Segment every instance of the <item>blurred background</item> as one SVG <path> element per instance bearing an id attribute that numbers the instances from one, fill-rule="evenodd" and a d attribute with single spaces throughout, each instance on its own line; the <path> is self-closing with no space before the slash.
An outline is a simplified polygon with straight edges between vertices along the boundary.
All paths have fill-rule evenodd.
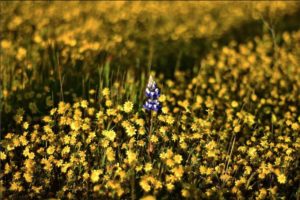
<path id="1" fill-rule="evenodd" d="M 37 113 L 42 111 L 46 104 L 50 105 L 61 100 L 69 100 L 75 97 L 87 98 L 89 89 L 93 88 L 98 91 L 105 86 L 109 86 L 118 81 L 125 90 L 125 94 L 138 94 L 133 100 L 137 101 L 142 98 L 143 87 L 151 69 L 166 78 L 174 78 L 174 72 L 178 69 L 190 74 L 198 73 L 203 59 L 210 53 L 230 44 L 244 43 L 267 34 L 275 44 L 282 42 L 282 34 L 299 30 L 300 6 L 299 2 L 149 2 L 1 2 L 0 30 L 1 50 L 0 54 L 1 58 L 0 72 L 1 76 L 1 108 L 5 113 L 9 113 L 18 105 L 27 105 Z M 37 98 L 42 100 L 33 102 Z"/>

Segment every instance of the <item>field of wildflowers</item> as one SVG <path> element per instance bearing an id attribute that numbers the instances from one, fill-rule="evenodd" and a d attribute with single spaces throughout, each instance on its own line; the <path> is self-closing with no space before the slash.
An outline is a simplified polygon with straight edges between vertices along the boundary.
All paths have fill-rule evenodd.
<path id="1" fill-rule="evenodd" d="M 294 2 L 78 2 L 0 2 L 0 199 L 130 199 L 134 200 L 179 199 L 300 199 L 300 2 Z"/>

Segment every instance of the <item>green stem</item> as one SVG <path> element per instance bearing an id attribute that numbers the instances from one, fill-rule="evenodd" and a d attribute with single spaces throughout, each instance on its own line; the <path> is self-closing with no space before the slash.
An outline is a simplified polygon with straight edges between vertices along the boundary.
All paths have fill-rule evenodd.
<path id="1" fill-rule="evenodd" d="M 131 178 L 130 185 L 131 183 L 131 199 L 134 200 L 136 199 L 135 188 L 135 173 L 134 169 L 132 169 Z"/>
<path id="2" fill-rule="evenodd" d="M 150 124 L 149 135 L 148 150 L 148 155 L 151 162 L 151 150 L 152 146 L 151 139 L 152 134 L 153 122 L 153 115 L 151 110 L 150 113 Z"/>

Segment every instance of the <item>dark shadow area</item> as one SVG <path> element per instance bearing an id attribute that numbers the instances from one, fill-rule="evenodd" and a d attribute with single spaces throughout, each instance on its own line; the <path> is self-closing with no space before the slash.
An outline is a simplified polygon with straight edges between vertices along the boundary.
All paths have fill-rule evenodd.
<path id="1" fill-rule="evenodd" d="M 170 46 L 170 51 L 166 53 L 159 51 L 160 55 L 155 62 L 154 60 L 155 66 L 160 66 L 154 69 L 161 73 L 164 73 L 166 77 L 171 78 L 174 76 L 174 72 L 177 66 L 181 70 L 186 70 L 190 71 L 194 66 L 198 66 L 202 58 L 204 58 L 207 54 L 211 50 L 213 42 L 217 42 L 220 48 L 229 44 L 229 42 L 234 40 L 238 43 L 245 43 L 248 41 L 253 40 L 256 36 L 261 37 L 265 32 L 264 24 L 263 20 L 255 20 L 253 21 L 248 21 L 243 23 L 237 27 L 233 27 L 218 38 L 217 39 L 211 38 L 194 38 L 188 43 L 177 41 L 168 43 L 168 46 Z M 295 31 L 300 29 L 300 25 L 299 21 L 300 17 L 300 9 L 292 15 L 286 15 L 276 21 L 272 28 L 277 36 L 281 35 L 283 32 L 288 31 L 288 32 Z M 178 57 L 181 59 L 178 62 Z M 165 47 L 160 47 L 163 49 Z"/>

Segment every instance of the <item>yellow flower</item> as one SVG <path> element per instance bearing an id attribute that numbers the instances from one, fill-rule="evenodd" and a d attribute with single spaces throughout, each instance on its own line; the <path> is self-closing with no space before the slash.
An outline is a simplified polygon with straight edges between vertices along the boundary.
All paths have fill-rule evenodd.
<path id="1" fill-rule="evenodd" d="M 245 174 L 250 175 L 251 171 L 252 173 L 252 168 L 250 166 L 246 166 L 245 169 Z"/>
<path id="2" fill-rule="evenodd" d="M 164 106 L 162 107 L 162 111 L 165 115 L 166 114 L 169 112 L 169 108 Z"/>
<path id="3" fill-rule="evenodd" d="M 102 91 L 102 93 L 104 97 L 108 97 L 110 95 L 110 91 L 109 88 L 104 88 Z"/>
<path id="4" fill-rule="evenodd" d="M 129 150 L 125 153 L 127 154 L 127 158 L 130 165 L 131 164 L 135 162 L 136 162 L 137 158 L 137 154 L 134 152 L 130 150 Z"/>
<path id="5" fill-rule="evenodd" d="M 102 134 L 111 141 L 115 141 L 114 140 L 116 136 L 116 135 L 115 131 L 111 130 L 106 130 L 102 131 Z"/>
<path id="6" fill-rule="evenodd" d="M 4 169 L 4 174 L 6 174 L 10 173 L 11 169 L 11 166 L 7 163 L 6 162 Z"/>
<path id="7" fill-rule="evenodd" d="M 143 127 L 145 125 L 145 121 L 142 119 L 139 119 L 135 120 L 135 123 L 140 126 Z"/>
<path id="8" fill-rule="evenodd" d="M 188 195 L 190 195 L 188 190 L 184 189 L 182 189 L 181 192 L 182 196 L 186 198 L 190 196 Z"/>
<path id="9" fill-rule="evenodd" d="M 151 195 L 149 195 L 147 196 L 143 197 L 139 200 L 156 200 L 156 197 Z"/>
<path id="10" fill-rule="evenodd" d="M 300 128 L 299 124 L 295 122 L 294 124 L 293 122 L 291 126 L 294 131 L 296 131 L 300 129 Z"/>
<path id="11" fill-rule="evenodd" d="M 237 101 L 233 101 L 232 100 L 231 105 L 233 108 L 237 108 L 239 104 L 238 103 Z"/>
<path id="12" fill-rule="evenodd" d="M 63 155 L 68 154 L 70 151 L 70 147 L 68 146 L 66 146 L 62 149 L 61 154 Z"/>
<path id="13" fill-rule="evenodd" d="M 206 166 L 202 165 L 199 167 L 199 170 L 200 174 L 206 174 L 207 169 Z"/>
<path id="14" fill-rule="evenodd" d="M 90 94 L 92 95 L 96 93 L 96 90 L 94 89 L 90 89 L 89 91 L 89 95 Z"/>
<path id="15" fill-rule="evenodd" d="M 19 183 L 17 182 L 12 182 L 11 187 L 10 185 L 10 190 L 14 191 L 18 190 L 19 186 Z"/>
<path id="16" fill-rule="evenodd" d="M 267 190 L 264 188 L 260 189 L 259 192 L 258 199 L 265 199 L 267 194 Z"/>
<path id="17" fill-rule="evenodd" d="M 152 141 L 150 142 L 157 143 L 158 141 L 158 137 L 156 135 L 152 135 L 150 139 Z"/>
<path id="18" fill-rule="evenodd" d="M 123 108 L 124 106 L 123 110 L 124 108 L 124 112 L 129 113 L 132 111 L 133 107 L 133 103 L 131 101 L 127 101 L 126 103 L 125 101 Z"/>
<path id="19" fill-rule="evenodd" d="M 21 47 L 20 47 L 17 52 L 17 54 L 16 58 L 19 60 L 21 60 L 26 57 L 27 51 L 25 48 Z"/>
<path id="20" fill-rule="evenodd" d="M 174 156 L 174 159 L 175 163 L 180 164 L 182 161 L 182 156 L 178 154 Z"/>
<path id="21" fill-rule="evenodd" d="M 54 152 L 55 151 L 55 147 L 53 146 L 49 146 L 47 149 L 47 154 L 52 155 Z"/>
<path id="22" fill-rule="evenodd" d="M 25 146 L 29 143 L 28 142 L 25 135 L 22 135 L 22 137 L 21 135 L 19 139 L 23 146 Z"/>
<path id="23" fill-rule="evenodd" d="M 83 175 L 83 179 L 86 180 L 88 180 L 89 176 L 89 175 L 86 171 Z"/>
<path id="24" fill-rule="evenodd" d="M 7 40 L 2 40 L 1 42 L 1 46 L 3 49 L 7 49 L 11 47 L 11 42 Z"/>
<path id="25" fill-rule="evenodd" d="M 58 108 L 57 112 L 60 114 L 64 114 L 69 107 L 71 105 L 64 103 L 66 102 L 59 102 Z"/>
<path id="26" fill-rule="evenodd" d="M 71 124 L 71 129 L 77 131 L 79 130 L 81 126 L 81 122 L 76 120 L 77 121 L 73 121 Z"/>
<path id="27" fill-rule="evenodd" d="M 172 150 L 170 149 L 169 148 L 166 152 L 166 154 L 167 158 L 171 158 L 173 155 L 174 154 Z"/>
<path id="28" fill-rule="evenodd" d="M 152 170 L 152 163 L 146 163 L 144 169 L 147 173 L 148 172 Z"/>
<path id="29" fill-rule="evenodd" d="M 167 166 L 170 167 L 174 166 L 175 163 L 174 163 L 173 159 L 168 159 L 165 161 Z"/>
<path id="30" fill-rule="evenodd" d="M 172 191 L 175 187 L 174 184 L 170 183 L 167 183 L 166 186 L 168 191 Z"/>
<path id="31" fill-rule="evenodd" d="M 32 152 L 31 151 L 28 155 L 28 158 L 32 160 L 35 158 L 35 154 Z"/>
<path id="32" fill-rule="evenodd" d="M 23 127 L 26 131 L 28 129 L 29 125 L 29 123 L 28 122 L 24 122 L 23 125 Z"/>
<path id="33" fill-rule="evenodd" d="M 123 127 L 125 128 L 126 132 L 127 133 L 129 137 L 131 137 L 136 134 L 136 129 L 133 125 L 126 121 L 125 120 L 122 124 Z"/>
<path id="34" fill-rule="evenodd" d="M 111 107 L 113 103 L 112 102 L 111 100 L 107 100 L 106 99 L 105 104 L 107 107 Z"/>
<path id="35" fill-rule="evenodd" d="M 109 145 L 109 141 L 105 139 L 101 141 L 101 146 L 105 148 L 107 148 Z"/>
<path id="36" fill-rule="evenodd" d="M 115 109 L 107 109 L 107 111 L 106 111 L 108 116 L 113 116 L 117 115 L 117 110 Z"/>
<path id="37" fill-rule="evenodd" d="M 108 161 L 114 161 L 115 159 L 115 154 L 112 147 L 108 147 L 106 150 L 106 154 Z"/>
<path id="38" fill-rule="evenodd" d="M 147 180 L 141 180 L 140 183 L 139 183 L 142 188 L 145 192 L 149 192 L 151 189 L 151 187 Z"/>
<path id="39" fill-rule="evenodd" d="M 95 185 L 93 188 L 93 190 L 94 192 L 99 191 L 101 186 L 99 185 Z"/>
<path id="40" fill-rule="evenodd" d="M 241 126 L 239 125 L 238 125 L 234 127 L 234 132 L 237 133 L 241 130 Z"/>
<path id="41" fill-rule="evenodd" d="M 91 177 L 91 181 L 94 183 L 98 181 L 99 181 L 99 176 L 104 172 L 100 169 L 98 170 L 92 170 Z"/>
<path id="42" fill-rule="evenodd" d="M 32 181 L 32 175 L 29 173 L 24 173 L 24 175 L 23 175 L 26 181 L 26 182 L 31 183 Z"/>
<path id="43" fill-rule="evenodd" d="M 139 128 L 138 132 L 140 135 L 144 135 L 146 132 L 144 128 Z"/>
<path id="44" fill-rule="evenodd" d="M 165 95 L 161 95 L 159 98 L 160 103 L 161 102 L 165 102 L 166 100 L 166 96 Z"/>
<path id="45" fill-rule="evenodd" d="M 180 180 L 183 175 L 184 171 L 183 167 L 180 165 L 180 166 L 173 168 L 172 171 L 175 177 L 179 180 Z"/>
<path id="46" fill-rule="evenodd" d="M 248 153 L 248 154 L 252 159 L 256 157 L 257 157 L 257 152 L 256 148 L 253 147 L 249 148 Z"/>
<path id="47" fill-rule="evenodd" d="M 175 120 L 174 117 L 170 116 L 167 116 L 166 118 L 166 122 L 170 125 L 172 125 L 173 124 Z"/>
<path id="48" fill-rule="evenodd" d="M 279 174 L 277 177 L 278 182 L 282 184 L 286 183 L 286 176 L 283 174 Z"/>
<path id="49" fill-rule="evenodd" d="M 44 168 L 43 166 L 44 170 L 45 170 L 49 172 L 52 170 L 52 165 L 49 158 L 49 160 L 48 160 L 44 158 L 41 160 L 42 165 L 43 164 L 44 164 Z"/>
<path id="50" fill-rule="evenodd" d="M 4 152 L 0 152 L 0 160 L 5 160 L 7 156 L 6 155 Z"/>
<path id="51" fill-rule="evenodd" d="M 32 186 L 32 190 L 35 191 L 33 192 L 39 194 L 41 192 L 42 188 L 42 186 L 36 187 L 38 186 Z"/>
<path id="52" fill-rule="evenodd" d="M 83 108 L 87 108 L 88 106 L 88 101 L 86 100 L 82 100 L 81 103 L 81 107 Z"/>

